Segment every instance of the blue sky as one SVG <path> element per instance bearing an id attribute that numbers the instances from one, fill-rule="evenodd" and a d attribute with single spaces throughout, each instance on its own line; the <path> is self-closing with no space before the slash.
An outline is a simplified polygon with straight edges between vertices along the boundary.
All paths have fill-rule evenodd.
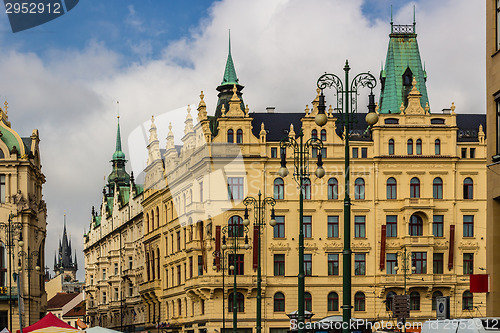
<path id="1" fill-rule="evenodd" d="M 221 0 L 214 2 L 199 0 L 182 1 L 178 0 L 82 0 L 74 9 L 61 17 L 38 27 L 12 34 L 6 14 L 0 14 L 0 102 L 9 101 L 9 120 L 21 136 L 29 136 L 34 127 L 40 130 L 43 171 L 47 180 L 43 190 L 48 209 L 48 239 L 60 238 L 65 213 L 74 248 L 83 249 L 83 229 L 88 230 L 91 206 L 100 206 L 103 180 L 110 172 L 109 161 L 114 150 L 118 100 L 123 144 L 129 162 L 128 167 L 140 170 L 145 162 L 140 157 L 147 143 L 133 138 L 133 131 L 148 126 L 152 114 L 164 120 L 157 124 L 161 148 L 165 146 L 166 129 L 170 121 L 174 122 L 174 133 L 177 143 L 182 138 L 186 106 L 190 103 L 195 120 L 200 91 L 204 91 L 208 114 L 213 114 L 217 96 L 216 87 L 221 83 L 228 49 L 228 30 L 231 29 L 232 55 L 240 82 L 245 86 L 243 98 L 252 112 L 264 112 L 267 106 L 275 106 L 277 112 L 301 112 L 316 96 L 316 80 L 325 71 L 339 74 L 347 58 L 354 73 L 370 71 L 377 77 L 387 51 L 391 2 L 396 24 L 411 24 L 415 4 L 419 47 L 428 73 L 427 88 L 432 112 L 438 112 L 455 102 L 458 113 L 484 113 L 485 85 L 484 4 L 468 0 L 421 0 L 417 1 L 361 0 Z M 56 242 L 47 242 L 47 265 L 52 266 Z M 78 261 L 83 268 L 83 254 L 79 254 Z M 83 269 L 77 276 L 83 277 Z"/>

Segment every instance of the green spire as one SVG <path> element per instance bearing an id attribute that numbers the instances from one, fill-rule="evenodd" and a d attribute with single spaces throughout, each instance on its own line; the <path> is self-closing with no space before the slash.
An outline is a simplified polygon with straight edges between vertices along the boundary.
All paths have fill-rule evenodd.
<path id="1" fill-rule="evenodd" d="M 233 86 L 234 84 L 238 84 L 238 80 L 234 66 L 234 65 L 231 54 L 231 49 L 230 30 L 229 33 L 229 50 L 223 79 L 221 83 L 221 85 L 229 85 Z"/>
<path id="2" fill-rule="evenodd" d="M 400 104 L 407 105 L 407 96 L 412 88 L 412 81 L 414 77 L 417 83 L 416 88 L 422 95 L 420 102 L 424 109 L 428 102 L 428 98 L 426 86 L 426 80 L 427 76 L 422 64 L 415 31 L 415 20 L 412 25 L 394 25 L 391 21 L 391 31 L 388 49 L 385 64 L 385 69 L 381 70 L 380 78 L 382 83 L 382 89 L 380 98 L 379 109 L 379 113 L 400 113 Z"/>
<path id="3" fill-rule="evenodd" d="M 128 185 L 130 180 L 130 176 L 128 174 L 125 169 L 125 165 L 126 161 L 124 152 L 122 151 L 119 119 L 118 115 L 117 125 L 116 146 L 111 162 L 113 166 L 113 170 L 108 177 L 108 183 L 110 187 L 114 187 L 114 183 L 116 182 L 120 185 Z"/>

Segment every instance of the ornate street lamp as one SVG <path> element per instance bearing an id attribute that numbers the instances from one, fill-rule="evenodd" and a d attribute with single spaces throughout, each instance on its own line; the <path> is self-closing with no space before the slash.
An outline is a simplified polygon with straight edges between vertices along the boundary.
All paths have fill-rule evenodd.
<path id="1" fill-rule="evenodd" d="M 228 256 L 232 255 L 233 262 L 229 267 L 229 271 L 232 271 L 234 276 L 233 287 L 233 325 L 232 332 L 237 333 L 237 274 L 238 270 L 237 261 L 237 253 L 239 249 L 244 249 L 246 250 L 250 248 L 248 241 L 248 224 L 245 225 L 245 221 L 243 221 L 243 225 L 233 224 L 228 226 L 224 226 L 221 230 L 223 235 L 221 249 L 225 252 L 227 249 Z M 240 237 L 244 239 L 244 245 L 241 247 L 238 241 Z M 228 239 L 232 239 L 232 244 L 228 245 Z M 245 235 L 243 238 L 243 233 Z"/>
<path id="2" fill-rule="evenodd" d="M 8 223 L 0 222 L 0 229 L 4 229 L 6 236 L 6 242 L 5 246 L 7 247 L 9 267 L 8 273 L 9 275 L 9 326 L 11 333 L 12 331 L 12 293 L 12 262 L 14 255 L 14 246 L 15 236 L 19 235 L 18 245 L 22 247 L 24 243 L 21 232 L 23 227 L 22 223 L 18 222 L 12 222 L 12 218 L 17 216 L 11 213 L 8 218 Z"/>
<path id="3" fill-rule="evenodd" d="M 215 250 L 212 254 L 214 258 L 213 261 L 213 270 L 216 271 L 220 268 L 222 271 L 222 300 L 223 304 L 222 311 L 222 317 L 223 325 L 222 332 L 225 333 L 225 271 L 227 267 L 225 257 L 225 249 L 220 248 L 222 249 L 218 250 Z"/>
<path id="4" fill-rule="evenodd" d="M 26 252 L 22 250 L 17 254 L 19 255 L 18 264 L 18 270 L 19 274 L 23 268 L 23 266 L 21 262 L 21 258 L 26 259 L 25 271 L 27 271 L 28 279 L 28 309 L 29 307 L 28 316 L 28 326 L 31 325 L 31 302 L 32 304 L 31 297 L 31 271 L 36 270 L 37 272 L 41 269 L 37 262 L 35 267 L 33 267 L 33 261 L 36 257 L 38 262 L 39 251 Z M 19 247 L 22 247 L 21 243 Z"/>
<path id="5" fill-rule="evenodd" d="M 257 261 L 257 297 L 256 320 L 256 329 L 257 333 L 261 333 L 262 327 L 261 322 L 262 318 L 261 303 L 262 305 L 261 284 L 262 279 L 261 276 L 261 236 L 262 228 L 266 226 L 264 215 L 266 205 L 270 205 L 272 207 L 271 214 L 271 218 L 269 223 L 273 228 L 276 224 L 274 207 L 276 203 L 275 198 L 267 197 L 262 199 L 262 195 L 259 189 L 258 195 L 258 199 L 251 197 L 246 197 L 243 201 L 244 205 L 246 206 L 243 224 L 248 225 L 250 224 L 248 210 L 248 205 L 253 205 L 255 210 L 254 217 L 254 225 L 257 229 L 257 252 L 258 256 Z"/>
<path id="6" fill-rule="evenodd" d="M 323 142 L 316 137 L 312 137 L 304 142 L 304 137 L 303 130 L 301 129 L 298 142 L 295 138 L 288 136 L 281 140 L 280 145 L 282 151 L 286 152 L 286 148 L 292 148 L 294 156 L 294 171 L 293 176 L 299 187 L 299 262 L 298 285 L 298 316 L 299 332 L 303 332 L 305 306 L 304 301 L 305 285 L 304 262 L 304 241 L 303 218 L 303 204 L 305 188 L 304 181 L 308 180 L 310 185 L 309 175 L 309 153 L 311 149 L 316 149 L 318 153 L 317 167 L 315 174 L 318 178 L 322 178 L 326 174 L 323 165 L 321 151 L 323 147 Z M 278 173 L 281 177 L 286 177 L 289 173 L 286 167 L 286 154 L 282 152 L 281 157 L 281 166 Z M 325 124 L 323 116 L 316 119 L 318 125 Z"/>
<path id="7" fill-rule="evenodd" d="M 402 261 L 401 270 L 403 271 L 404 277 L 404 294 L 406 297 L 407 293 L 407 280 L 412 279 L 406 275 L 410 270 L 413 274 L 414 273 L 416 272 L 416 268 L 412 263 L 413 258 L 413 254 L 411 252 L 407 252 L 407 249 L 405 245 L 404 248 L 403 252 L 399 251 L 396 253 L 398 257 L 400 257 Z M 403 318 L 403 332 L 406 332 L 406 318 Z M 397 273 L 400 269 L 401 268 L 397 266 L 393 268 Z"/>
<path id="8" fill-rule="evenodd" d="M 376 106 L 374 100 L 373 89 L 377 84 L 374 76 L 369 73 L 361 73 L 355 76 L 353 80 L 349 82 L 349 72 L 350 68 L 347 59 L 344 68 L 345 76 L 344 85 L 340 78 L 334 74 L 325 74 L 320 77 L 317 82 L 317 86 L 322 90 L 319 98 L 318 113 L 324 113 L 326 108 L 323 90 L 332 87 L 336 90 L 338 117 L 340 121 L 340 125 L 344 127 L 343 136 L 345 143 L 345 187 L 344 210 L 344 238 L 343 261 L 343 322 L 350 323 L 352 303 L 351 302 L 351 274 L 352 252 L 350 246 L 351 239 L 350 220 L 350 215 L 351 203 L 349 193 L 349 156 L 349 137 L 351 133 L 353 123 L 355 122 L 354 115 L 357 109 L 358 88 L 365 87 L 370 89 L 368 110 L 370 110 L 365 119 L 369 126 L 373 126 L 378 120 L 378 116 L 375 110 Z M 350 328 L 343 328 L 343 332 L 350 332 Z"/>

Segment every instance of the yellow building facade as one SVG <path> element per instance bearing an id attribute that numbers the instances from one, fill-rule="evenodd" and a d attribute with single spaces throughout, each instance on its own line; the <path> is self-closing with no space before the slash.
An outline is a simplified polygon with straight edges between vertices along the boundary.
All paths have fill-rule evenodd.
<path id="1" fill-rule="evenodd" d="M 486 82 L 487 94 L 486 98 L 487 116 L 488 124 L 495 125 L 495 129 L 490 132 L 491 134 L 488 138 L 488 151 L 487 155 L 488 171 L 488 191 L 487 242 L 488 250 L 487 254 L 488 266 L 488 273 L 490 276 L 490 291 L 487 298 L 488 306 L 488 315 L 495 316 L 500 316 L 500 279 L 497 277 L 500 276 L 500 234 L 500 132 L 499 124 L 500 118 L 499 110 L 500 96 L 500 58 L 499 54 L 500 46 L 499 32 L 500 34 L 499 6 L 498 2 L 487 0 L 486 3 Z"/>
<path id="2" fill-rule="evenodd" d="M 21 137 L 12 127 L 7 115 L 8 105 L 5 101 L 5 107 L 0 109 L 0 264 L 0 326 L 15 330 L 19 329 L 19 310 L 17 282 L 13 278 L 14 274 L 18 275 L 21 297 L 24 304 L 24 312 L 22 318 L 23 327 L 33 324 L 45 315 L 47 304 L 47 296 L 44 288 L 45 246 L 47 208 L 43 198 L 42 189 L 45 179 L 41 169 L 41 155 L 39 147 L 40 140 L 38 130 L 33 130 L 30 137 Z"/>
<path id="3" fill-rule="evenodd" d="M 253 114 L 245 104 L 230 52 L 223 79 L 218 89 L 218 103 L 213 116 L 208 115 L 202 92 L 195 121 L 189 109 L 186 116 L 182 146 L 175 146 L 171 127 L 162 150 L 153 119 L 150 133 L 143 205 L 145 266 L 140 291 L 144 303 L 146 327 L 160 327 L 166 331 L 209 332 L 232 328 L 232 306 L 233 276 L 227 261 L 234 259 L 231 248 L 235 234 L 239 236 L 236 254 L 238 331 L 252 332 L 256 324 L 256 236 L 252 224 L 240 234 L 245 207 L 242 201 L 248 196 L 274 197 L 277 225 L 265 227 L 262 234 L 262 323 L 265 332 L 283 332 L 291 329 L 288 314 L 298 309 L 297 284 L 298 265 L 299 191 L 292 177 L 293 155 L 290 149 L 285 152 L 290 175 L 280 179 L 280 140 L 287 136 L 295 138 L 302 132 L 305 140 L 315 136 L 323 141 L 322 157 L 326 174 L 321 180 L 314 176 L 316 152 L 311 151 L 310 182 L 305 188 L 304 212 L 306 309 L 314 314 L 313 321 L 329 316 L 341 315 L 344 188 L 344 147 L 338 115 L 330 108 L 327 125 L 320 127 L 313 122 L 318 111 L 318 90 L 310 107 L 299 113 L 274 112 L 274 108 Z M 453 105 L 441 111 L 430 111 L 425 84 L 427 74 L 422 69 L 419 55 L 416 64 L 398 62 L 390 56 L 381 74 L 382 88 L 378 123 L 368 132 L 363 113 L 356 114 L 357 124 L 351 135 L 351 206 L 352 290 L 353 317 L 372 320 L 392 320 L 392 295 L 406 293 L 410 296 L 410 322 L 419 322 L 435 317 L 434 299 L 439 296 L 451 296 L 451 317 L 481 316 L 486 312 L 486 295 L 469 293 L 469 276 L 486 268 L 486 153 L 485 115 L 467 114 Z M 388 54 L 399 47 L 390 43 L 413 43 L 417 34 L 392 30 Z M 217 256 L 223 238 L 228 243 L 223 259 Z M 266 210 L 265 219 L 269 222 L 271 212 Z M 391 79 L 404 81 L 392 86 Z M 390 91 L 399 86 L 400 94 Z M 251 222 L 255 212 L 250 208 Z M 401 269 L 407 264 L 407 275 Z M 397 73 L 400 63 L 405 67 Z M 245 235 L 249 248 L 245 249 Z"/>

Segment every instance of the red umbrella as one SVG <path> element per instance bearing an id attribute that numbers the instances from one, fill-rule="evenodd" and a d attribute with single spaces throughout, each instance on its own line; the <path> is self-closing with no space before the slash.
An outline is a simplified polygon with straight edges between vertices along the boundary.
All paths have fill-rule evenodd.
<path id="1" fill-rule="evenodd" d="M 69 328 L 74 329 L 74 328 L 58 318 L 53 314 L 50 312 L 37 322 L 27 327 L 23 328 L 23 333 L 28 333 L 33 331 L 39 329 L 47 327 L 56 327 Z M 17 330 L 17 333 L 20 333 L 20 330 Z"/>

